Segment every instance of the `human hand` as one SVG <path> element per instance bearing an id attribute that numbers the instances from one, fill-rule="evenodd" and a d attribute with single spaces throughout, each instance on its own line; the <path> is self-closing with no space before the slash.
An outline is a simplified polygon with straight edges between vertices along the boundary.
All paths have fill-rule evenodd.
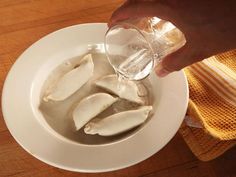
<path id="1" fill-rule="evenodd" d="M 164 20 L 170 21 L 184 33 L 187 41 L 185 45 L 180 49 L 164 58 L 156 67 L 156 73 L 162 78 L 171 72 L 176 71 L 210 56 L 236 48 L 236 25 L 235 21 L 236 13 L 236 1 L 232 0 L 223 1 L 213 0 L 204 1 L 204 0 L 193 1 L 185 0 L 130 0 L 125 2 L 122 6 L 115 11 L 110 19 L 109 26 L 113 25 L 119 21 L 135 18 L 148 17 L 156 16 Z"/>

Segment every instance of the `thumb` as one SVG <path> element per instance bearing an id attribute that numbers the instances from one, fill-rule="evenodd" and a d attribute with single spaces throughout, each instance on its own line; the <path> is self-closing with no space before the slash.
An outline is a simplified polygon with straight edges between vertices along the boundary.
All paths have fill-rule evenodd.
<path id="1" fill-rule="evenodd" d="M 162 19 L 165 20 L 169 21 L 169 17 L 173 16 L 172 13 L 173 11 L 167 6 L 163 4 L 155 2 L 145 2 L 139 1 L 141 2 L 135 2 L 135 3 L 131 1 L 132 2 L 126 3 L 125 3 L 120 7 L 113 13 L 111 18 L 109 22 L 109 26 L 113 26 L 116 22 L 129 19 L 135 18 L 150 17 L 157 16 Z"/>
<path id="2" fill-rule="evenodd" d="M 183 68 L 201 60 L 205 58 L 205 56 L 201 54 L 201 52 L 200 51 L 195 49 L 193 46 L 188 43 L 186 43 L 183 47 L 176 51 L 177 52 L 172 53 L 164 58 L 162 60 L 156 67 L 155 70 L 156 74 L 160 77 L 163 77 L 174 71 L 177 71 L 183 69 Z"/>

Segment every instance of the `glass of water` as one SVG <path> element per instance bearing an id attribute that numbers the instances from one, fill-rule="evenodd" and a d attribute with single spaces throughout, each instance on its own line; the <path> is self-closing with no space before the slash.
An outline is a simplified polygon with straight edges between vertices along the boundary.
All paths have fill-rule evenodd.
<path id="1" fill-rule="evenodd" d="M 175 51 L 182 47 L 186 42 L 184 34 L 170 22 L 162 20 L 156 17 L 149 18 L 145 18 L 137 19 L 130 21 L 119 22 L 112 27 L 108 30 L 105 36 L 105 51 L 110 63 L 113 67 L 117 74 L 122 77 L 131 80 L 139 80 L 143 79 L 149 75 L 153 69 L 162 58 Z"/>

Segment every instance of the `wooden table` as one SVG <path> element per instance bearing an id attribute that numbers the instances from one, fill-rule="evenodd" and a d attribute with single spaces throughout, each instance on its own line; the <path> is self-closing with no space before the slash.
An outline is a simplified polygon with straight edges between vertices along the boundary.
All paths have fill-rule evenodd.
<path id="1" fill-rule="evenodd" d="M 85 174 L 66 171 L 52 167 L 36 159 L 22 149 L 12 137 L 7 129 L 3 119 L 2 114 L 0 114 L 0 177 L 90 177 L 180 177 L 236 177 L 236 148 L 232 149 L 219 158 L 210 162 L 201 162 L 197 160 L 188 148 L 182 138 L 177 134 L 166 147 L 156 154 L 143 162 L 131 167 L 121 170 L 113 172 L 96 174 Z M 26 48 L 39 39 L 49 33 L 61 28 L 68 26 L 82 23 L 97 22 L 107 22 L 113 10 L 117 8 L 122 2 L 122 0 L 86 0 L 0 0 L 0 91 L 2 91 L 3 84 L 8 71 L 17 58 Z"/>

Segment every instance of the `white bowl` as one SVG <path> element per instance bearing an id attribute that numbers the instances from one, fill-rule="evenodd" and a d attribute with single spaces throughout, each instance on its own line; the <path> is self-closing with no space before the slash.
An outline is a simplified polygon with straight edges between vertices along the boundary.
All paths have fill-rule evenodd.
<path id="1" fill-rule="evenodd" d="M 92 23 L 72 26 L 59 30 L 48 35 L 36 42 L 21 55 L 13 66 L 8 75 L 3 88 L 2 103 L 3 114 L 8 128 L 15 139 L 24 149 L 35 157 L 46 163 L 66 170 L 82 172 L 100 172 L 116 170 L 133 165 L 144 160 L 157 152 L 168 143 L 178 130 L 182 122 L 186 112 L 188 100 L 188 87 L 186 77 L 182 71 L 172 73 L 163 79 L 159 79 L 153 72 L 149 77 L 153 90 L 155 111 L 153 117 L 141 128 L 134 132 L 109 143 L 95 144 L 91 145 L 74 141 L 68 138 L 61 133 L 56 131 L 47 121 L 38 108 L 40 103 L 40 96 L 43 84 L 51 72 L 55 68 L 64 61 L 74 57 L 79 56 L 87 52 L 91 46 L 102 46 L 104 39 L 104 35 L 107 29 L 107 24 Z M 99 48 L 92 51 L 103 51 Z"/>

